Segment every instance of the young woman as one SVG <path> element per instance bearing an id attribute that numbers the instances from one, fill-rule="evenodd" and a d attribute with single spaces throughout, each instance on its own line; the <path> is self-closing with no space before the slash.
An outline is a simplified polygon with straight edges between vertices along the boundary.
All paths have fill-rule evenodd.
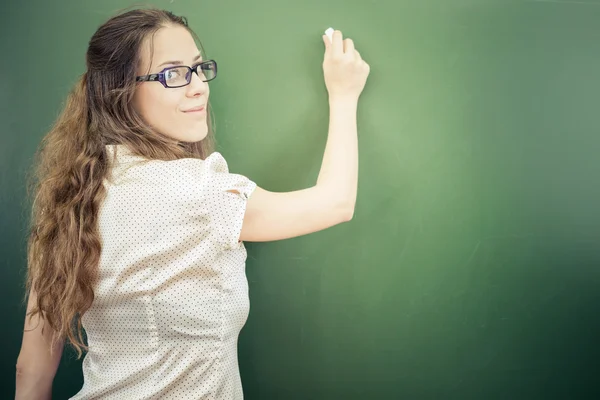
<path id="1" fill-rule="evenodd" d="M 357 189 L 358 160 L 356 114 L 358 101 L 370 71 L 351 41 L 336 30 L 331 41 L 324 35 L 324 78 L 329 96 L 330 121 L 327 143 L 317 183 L 309 188 L 286 193 L 265 191 L 245 176 L 229 173 L 225 159 L 212 149 L 208 82 L 217 76 L 217 62 L 204 57 L 185 19 L 156 9 L 139 9 L 117 15 L 102 25 L 92 37 L 87 52 L 87 69 L 68 98 L 65 109 L 40 146 L 28 257 L 28 305 L 22 346 L 17 363 L 17 399 L 50 399 L 53 381 L 65 341 L 85 355 L 83 363 L 84 386 L 74 399 L 242 399 L 243 395 L 237 360 L 237 339 L 248 313 L 248 292 L 245 270 L 246 252 L 242 242 L 281 240 L 321 230 L 352 219 Z"/>

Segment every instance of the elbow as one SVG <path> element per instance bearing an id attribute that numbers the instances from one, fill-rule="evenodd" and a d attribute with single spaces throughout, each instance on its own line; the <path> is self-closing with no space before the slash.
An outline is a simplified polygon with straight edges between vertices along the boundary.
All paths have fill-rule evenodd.
<path id="1" fill-rule="evenodd" d="M 354 202 L 344 202 L 338 207 L 340 219 L 340 222 L 348 222 L 352 220 L 354 216 L 355 211 L 355 207 Z"/>
<path id="2" fill-rule="evenodd" d="M 341 218 L 340 223 L 346 223 L 351 221 L 353 217 L 353 215 L 351 214 L 346 214 Z"/>
<path id="3" fill-rule="evenodd" d="M 32 364 L 21 354 L 18 355 L 16 366 L 16 374 L 17 378 L 25 376 L 27 376 L 29 372 L 32 368 Z"/>
<path id="4" fill-rule="evenodd" d="M 344 215 L 343 222 L 348 222 L 352 220 L 354 216 L 354 208 L 350 208 Z"/>
<path id="5" fill-rule="evenodd" d="M 16 370 L 16 376 L 15 399 L 50 399 L 51 397 L 53 378 L 32 366 L 23 364 L 17 363 Z"/>
<path id="6" fill-rule="evenodd" d="M 56 371 L 52 368 L 45 368 L 44 363 L 39 360 L 34 360 L 30 357 L 24 357 L 19 354 L 16 365 L 16 389 L 18 394 L 17 398 L 50 398 L 54 376 Z"/>
<path id="7" fill-rule="evenodd" d="M 21 381 L 25 381 L 35 380 L 39 379 L 40 375 L 41 375 L 39 369 L 33 364 L 29 362 L 23 361 L 20 357 L 17 361 L 16 368 L 16 374 L 17 382 Z"/>

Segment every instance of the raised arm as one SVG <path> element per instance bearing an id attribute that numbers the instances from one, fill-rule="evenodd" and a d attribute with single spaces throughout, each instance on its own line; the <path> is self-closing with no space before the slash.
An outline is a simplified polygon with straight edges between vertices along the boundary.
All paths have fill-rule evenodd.
<path id="1" fill-rule="evenodd" d="M 335 31 L 331 43 L 328 37 L 324 35 L 325 53 L 323 64 L 325 82 L 329 95 L 329 107 L 330 113 L 328 137 L 319 175 L 315 186 L 301 190 L 283 193 L 271 192 L 258 187 L 249 198 L 240 237 L 241 241 L 269 241 L 290 238 L 322 230 L 351 219 L 353 215 L 357 191 L 358 169 L 357 111 L 358 101 L 367 79 L 370 68 L 355 49 L 352 39 L 343 39 L 341 31 Z"/>
<path id="2" fill-rule="evenodd" d="M 16 371 L 16 400 L 34 400 L 51 399 L 52 385 L 62 354 L 63 346 L 62 342 L 55 344 L 53 349 L 50 348 L 53 332 L 39 315 L 33 318 L 26 317 L 21 349 L 18 357 Z M 36 293 L 32 290 L 28 299 L 27 314 L 36 302 Z"/>

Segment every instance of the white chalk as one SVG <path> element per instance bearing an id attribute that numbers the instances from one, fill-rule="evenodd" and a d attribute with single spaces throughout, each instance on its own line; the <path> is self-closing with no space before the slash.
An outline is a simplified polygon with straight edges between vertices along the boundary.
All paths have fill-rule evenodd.
<path id="1" fill-rule="evenodd" d="M 330 41 L 332 41 L 332 37 L 334 30 L 334 29 L 330 27 L 331 28 L 328 28 L 325 32 L 325 34 L 329 37 Z"/>

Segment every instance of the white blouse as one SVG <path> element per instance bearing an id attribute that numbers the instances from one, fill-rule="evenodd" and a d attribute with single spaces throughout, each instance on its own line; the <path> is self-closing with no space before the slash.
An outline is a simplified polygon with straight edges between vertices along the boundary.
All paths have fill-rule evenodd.
<path id="1" fill-rule="evenodd" d="M 249 309 L 248 287 L 245 272 L 246 251 L 242 243 L 238 241 L 248 198 L 257 185 L 244 176 L 229 173 L 227 163 L 220 153 L 214 153 L 205 159 L 184 159 L 173 161 L 150 161 L 134 156 L 123 145 L 107 146 L 109 153 L 117 152 L 117 160 L 105 184 L 107 195 L 99 211 L 99 230 L 102 246 L 94 303 L 81 319 L 87 335 L 89 350 L 83 361 L 84 386 L 72 399 L 242 399 L 243 395 L 237 359 L 238 334 L 246 321 Z"/>

